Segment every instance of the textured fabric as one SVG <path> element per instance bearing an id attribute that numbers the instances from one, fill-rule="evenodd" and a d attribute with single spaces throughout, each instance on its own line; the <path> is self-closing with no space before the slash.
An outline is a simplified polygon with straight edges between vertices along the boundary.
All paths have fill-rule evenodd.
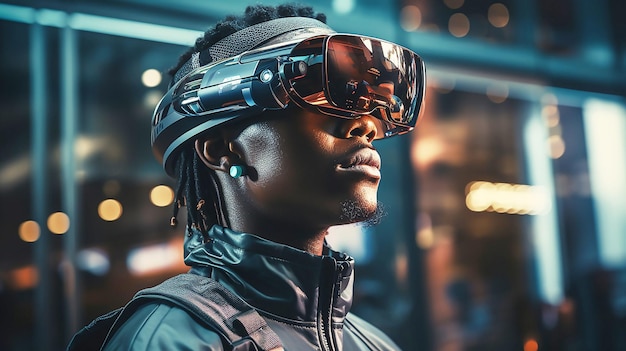
<path id="1" fill-rule="evenodd" d="M 262 350 L 273 350 L 281 347 L 279 338 L 269 329 L 264 319 L 253 309 L 238 297 L 215 281 L 209 278 L 193 274 L 181 274 L 173 278 L 169 279 L 153 288 L 144 289 L 135 295 L 135 299 L 169 299 L 178 306 L 184 304 L 184 308 L 194 316 L 203 321 L 205 325 L 212 325 L 217 324 L 228 340 L 234 342 L 246 338 L 251 338 Z"/>
<path id="2" fill-rule="evenodd" d="M 278 36 L 289 32 L 307 28 L 321 28 L 328 31 L 332 31 L 327 25 L 322 22 L 312 18 L 302 17 L 285 17 L 264 22 L 251 26 L 247 27 L 228 36 L 217 42 L 207 50 L 210 55 L 203 55 L 197 52 L 193 54 L 189 60 L 175 73 L 173 82 L 177 82 L 192 70 L 212 62 L 235 56 L 244 52 L 250 50 L 267 41 Z M 201 61 L 201 56 L 206 58 Z"/>
<path id="3" fill-rule="evenodd" d="M 249 50 L 260 44 L 281 34 L 292 31 L 304 28 L 330 28 L 324 23 L 312 18 L 300 17 L 286 17 L 259 23 L 245 28 L 224 38 L 209 48 L 209 52 L 213 61 L 221 60 Z"/>
<path id="4" fill-rule="evenodd" d="M 189 240 L 197 244 L 188 246 L 189 253 L 185 259 L 186 263 L 192 266 L 191 273 L 210 277 L 229 289 L 257 310 L 265 319 L 269 327 L 278 335 L 285 350 L 307 351 L 312 350 L 400 350 L 390 339 L 374 327 L 349 313 L 352 300 L 352 293 L 354 262 L 351 257 L 328 249 L 325 256 L 317 256 L 251 235 L 216 226 L 208 233 L 213 240 L 204 244 L 199 240 Z M 209 328 L 200 325 L 188 314 L 166 304 L 152 303 L 142 307 L 112 337 L 106 350 L 152 350 L 156 349 L 179 350 L 223 350 L 219 336 Z M 198 237 L 200 232 L 193 232 Z"/>
<path id="5" fill-rule="evenodd" d="M 176 82 L 182 78 L 188 73 L 193 70 L 200 67 L 201 66 L 200 61 L 200 53 L 196 52 L 191 55 L 190 59 L 186 61 L 176 73 L 172 82 Z"/>

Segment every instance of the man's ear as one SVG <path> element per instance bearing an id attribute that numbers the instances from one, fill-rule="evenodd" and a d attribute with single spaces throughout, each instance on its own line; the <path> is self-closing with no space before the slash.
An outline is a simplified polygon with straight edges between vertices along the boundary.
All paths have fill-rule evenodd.
<path id="1" fill-rule="evenodd" d="M 227 142 L 222 135 L 216 134 L 217 135 L 203 136 L 195 140 L 195 149 L 200 158 L 207 167 L 216 171 L 223 171 L 228 172 L 231 163 L 232 153 L 227 146 Z"/>

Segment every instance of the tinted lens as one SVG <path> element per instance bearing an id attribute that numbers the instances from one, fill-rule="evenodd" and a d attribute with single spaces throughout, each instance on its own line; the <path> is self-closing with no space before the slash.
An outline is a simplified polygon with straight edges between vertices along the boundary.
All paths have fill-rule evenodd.
<path id="1" fill-rule="evenodd" d="M 359 113 L 371 113 L 382 108 L 382 115 L 390 122 L 413 126 L 417 117 L 416 110 L 419 106 L 422 94 L 422 66 L 420 58 L 413 52 L 395 44 L 381 40 L 372 38 L 348 35 L 336 35 L 330 37 L 326 44 L 326 93 L 330 104 L 340 109 L 350 110 Z"/>

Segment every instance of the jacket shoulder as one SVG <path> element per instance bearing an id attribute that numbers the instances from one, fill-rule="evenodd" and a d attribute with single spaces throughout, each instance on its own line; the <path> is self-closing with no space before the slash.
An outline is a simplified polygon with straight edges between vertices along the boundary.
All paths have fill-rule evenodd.
<path id="1" fill-rule="evenodd" d="M 354 314 L 348 314 L 344 322 L 344 338 L 353 338 L 366 345 L 372 350 L 401 351 L 394 341 L 379 329 Z"/>
<path id="2" fill-rule="evenodd" d="M 131 351 L 158 350 L 195 350 L 220 351 L 224 350 L 220 334 L 199 322 L 184 310 L 178 307 L 162 302 L 149 302 L 139 306 L 116 331 L 110 338 L 103 350 L 127 350 Z"/>

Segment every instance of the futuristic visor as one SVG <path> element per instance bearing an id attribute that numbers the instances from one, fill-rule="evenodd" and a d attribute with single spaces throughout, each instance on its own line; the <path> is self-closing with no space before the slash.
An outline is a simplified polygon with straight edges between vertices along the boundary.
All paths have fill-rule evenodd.
<path id="1" fill-rule="evenodd" d="M 355 118 L 365 115 L 373 115 L 382 121 L 376 138 L 382 138 L 410 131 L 415 125 L 423 98 L 425 76 L 423 63 L 418 55 L 403 47 L 383 40 L 360 36 L 338 34 L 328 36 L 320 43 L 319 39 L 305 40 L 293 49 L 289 59 L 304 67 L 300 62 L 306 63 L 306 74 L 288 80 L 289 96 L 301 107 L 313 107 L 327 115 L 346 118 Z"/>
<path id="2" fill-rule="evenodd" d="M 162 161 L 168 174 L 173 175 L 172 153 L 187 141 L 193 139 L 206 130 L 234 119 L 252 116 L 267 110 L 285 109 L 291 101 L 300 107 L 338 118 L 358 118 L 364 115 L 375 116 L 377 123 L 377 139 L 405 133 L 413 129 L 418 119 L 424 97 L 425 81 L 425 68 L 422 59 L 409 49 L 381 39 L 348 34 L 331 34 L 311 37 L 300 41 L 267 46 L 197 68 L 178 81 L 163 98 L 156 108 L 153 119 L 151 140 L 156 157 Z"/>

